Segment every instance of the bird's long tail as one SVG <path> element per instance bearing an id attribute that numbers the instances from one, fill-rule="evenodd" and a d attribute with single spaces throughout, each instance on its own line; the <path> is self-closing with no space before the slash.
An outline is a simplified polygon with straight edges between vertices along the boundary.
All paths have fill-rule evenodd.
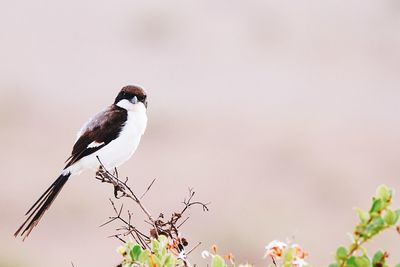
<path id="1" fill-rule="evenodd" d="M 67 173 L 68 174 L 61 174 L 54 182 L 41 196 L 26 213 L 25 216 L 29 216 L 13 235 L 16 237 L 20 234 L 23 238 L 24 241 L 26 237 L 28 237 L 33 228 L 37 225 L 42 217 L 46 211 L 51 205 L 67 181 L 71 174 Z"/>

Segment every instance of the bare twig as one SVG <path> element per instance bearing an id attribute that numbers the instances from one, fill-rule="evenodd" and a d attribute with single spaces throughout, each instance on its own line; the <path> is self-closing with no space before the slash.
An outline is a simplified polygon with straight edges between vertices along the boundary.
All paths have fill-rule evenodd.
<path id="1" fill-rule="evenodd" d="M 202 244 L 201 242 L 197 242 L 199 243 L 196 245 L 191 249 L 187 252 L 187 256 L 188 255 Z"/>
<path id="2" fill-rule="evenodd" d="M 204 203 L 197 201 L 192 201 L 195 194 L 194 190 L 189 187 L 189 194 L 188 198 L 183 200 L 184 208 L 179 212 L 172 213 L 169 219 L 165 219 L 162 212 L 155 221 L 151 214 L 141 201 L 149 191 L 153 185 L 156 179 L 153 179 L 139 199 L 128 184 L 129 180 L 127 176 L 124 181 L 120 180 L 116 167 L 112 173 L 107 170 L 98 157 L 97 158 L 101 166 L 96 173 L 96 179 L 106 183 L 112 184 L 114 189 L 114 197 L 117 199 L 124 198 L 128 198 L 134 201 L 140 208 L 147 218 L 144 221 L 149 224 L 151 228 L 148 236 L 139 230 L 132 222 L 132 214 L 128 209 L 127 214 L 127 219 L 123 214 L 123 204 L 117 209 L 115 203 L 109 199 L 115 215 L 108 218 L 109 220 L 99 226 L 101 227 L 107 225 L 113 222 L 118 221 L 124 225 L 116 229 L 117 233 L 111 236 L 126 244 L 125 237 L 130 236 L 136 243 L 141 245 L 143 249 L 150 249 L 151 238 L 158 238 L 160 234 L 168 237 L 170 241 L 168 248 L 171 252 L 179 256 L 184 262 L 186 266 L 191 266 L 185 257 L 189 254 L 202 243 L 199 243 L 186 253 L 185 248 L 188 244 L 187 240 L 181 236 L 178 229 L 190 218 L 182 215 L 192 206 L 197 205 L 202 207 L 203 211 L 208 211 L 208 207 L 209 203 Z"/>
<path id="3" fill-rule="evenodd" d="M 145 196 L 150 189 L 154 183 L 156 179 L 154 178 L 143 194 L 141 195 L 140 200 Z"/>
<path id="4" fill-rule="evenodd" d="M 178 228 L 179 229 L 190 217 L 188 217 L 175 228 Z"/>
<path id="5" fill-rule="evenodd" d="M 100 174 L 102 182 L 110 183 L 113 184 L 114 188 L 114 195 L 117 199 L 123 197 L 127 197 L 135 201 L 146 215 L 147 215 L 148 219 L 154 224 L 154 220 L 152 216 L 148 210 L 144 207 L 140 200 L 134 193 L 131 188 L 127 185 L 128 179 L 127 177 L 125 181 L 126 182 L 121 181 L 118 177 L 118 172 L 116 171 L 116 175 L 110 173 L 105 167 L 97 155 L 97 158 L 99 162 L 101 167 L 96 174 L 96 179 Z M 118 197 L 118 192 L 122 192 L 122 196 Z"/>
<path id="6" fill-rule="evenodd" d="M 271 258 L 275 267 L 277 267 L 278 266 L 276 260 L 274 256 L 271 256 Z"/>

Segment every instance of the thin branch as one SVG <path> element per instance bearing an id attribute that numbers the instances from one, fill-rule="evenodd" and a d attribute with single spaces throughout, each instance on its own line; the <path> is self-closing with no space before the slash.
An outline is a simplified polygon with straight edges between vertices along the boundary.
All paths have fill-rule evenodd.
<path id="1" fill-rule="evenodd" d="M 188 255 L 202 244 L 201 242 L 197 242 L 199 243 L 196 245 L 191 249 L 187 252 L 187 256 Z"/>
<path id="2" fill-rule="evenodd" d="M 271 255 L 271 258 L 275 267 L 278 267 L 277 264 L 275 257 Z"/>
<path id="3" fill-rule="evenodd" d="M 177 228 L 179 229 L 190 217 L 187 217 L 185 220 L 176 227 Z"/>
<path id="4" fill-rule="evenodd" d="M 183 200 L 184 206 L 181 211 L 172 213 L 170 217 L 166 217 L 161 212 L 157 219 L 154 219 L 151 214 L 141 201 L 150 190 L 154 184 L 156 179 L 153 179 L 139 199 L 128 184 L 129 178 L 125 177 L 124 181 L 119 178 L 118 170 L 115 168 L 112 173 L 106 169 L 101 160 L 97 157 L 100 165 L 95 178 L 102 182 L 112 184 L 114 189 L 114 195 L 115 199 L 126 198 L 133 200 L 140 208 L 147 218 L 143 221 L 152 226 L 148 235 L 144 233 L 136 227 L 132 221 L 133 215 L 130 211 L 124 212 L 124 207 L 123 203 L 118 209 L 112 199 L 109 199 L 113 210 L 115 214 L 109 217 L 107 221 L 99 226 L 102 227 L 118 220 L 123 225 L 116 229 L 117 233 L 111 236 L 126 244 L 125 237 L 129 236 L 131 238 L 144 249 L 151 250 L 150 244 L 152 238 L 158 238 L 160 234 L 166 236 L 169 240 L 171 247 L 167 248 L 173 253 L 180 256 L 184 262 L 185 266 L 191 266 L 185 257 L 189 254 L 201 244 L 200 242 L 187 253 L 185 252 L 185 248 L 188 244 L 185 238 L 180 235 L 179 229 L 190 217 L 182 215 L 192 206 L 201 206 L 204 211 L 209 211 L 208 205 L 211 203 L 205 203 L 193 200 L 195 193 L 192 188 L 189 188 L 189 196 Z"/>
<path id="5" fill-rule="evenodd" d="M 156 179 L 155 177 L 142 195 L 141 194 L 140 200 L 145 196 L 150 189 L 154 183 Z"/>
<path id="6" fill-rule="evenodd" d="M 142 210 L 147 216 L 150 221 L 154 224 L 154 220 L 151 214 L 150 213 L 144 206 L 141 202 L 139 198 L 135 195 L 131 188 L 127 185 L 128 178 L 127 177 L 125 182 L 123 182 L 116 176 L 110 173 L 105 167 L 101 161 L 98 156 L 96 156 L 102 168 L 103 169 L 99 169 L 98 173 L 103 174 L 103 177 L 107 179 L 102 181 L 110 183 L 114 185 L 114 194 L 117 199 L 117 193 L 119 192 L 123 193 L 121 197 L 126 197 L 130 198 L 136 202 Z"/>

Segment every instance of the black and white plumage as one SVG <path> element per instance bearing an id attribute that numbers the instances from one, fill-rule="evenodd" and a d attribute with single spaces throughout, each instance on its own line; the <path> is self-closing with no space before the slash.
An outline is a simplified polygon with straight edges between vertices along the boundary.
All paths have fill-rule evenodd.
<path id="1" fill-rule="evenodd" d="M 112 105 L 96 115 L 87 122 L 78 133 L 78 137 L 73 147 L 71 155 L 66 161 L 66 165 L 61 174 L 56 180 L 42 195 L 26 213 L 27 218 L 14 235 L 18 237 L 19 233 L 25 239 L 40 220 L 45 212 L 50 206 L 70 177 L 90 169 L 97 170 L 100 165 L 99 159 L 106 169 L 111 169 L 119 166 L 129 159 L 135 151 L 146 128 L 147 122 L 147 96 L 145 92 L 142 88 L 135 86 L 127 86 L 122 88 Z"/>

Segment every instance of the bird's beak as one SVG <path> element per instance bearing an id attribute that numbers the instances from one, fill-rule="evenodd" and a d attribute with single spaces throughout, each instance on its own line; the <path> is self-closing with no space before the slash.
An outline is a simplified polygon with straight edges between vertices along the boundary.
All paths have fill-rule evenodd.
<path id="1" fill-rule="evenodd" d="M 146 108 L 147 110 L 148 102 L 146 101 L 145 100 L 144 105 Z"/>
<path id="2" fill-rule="evenodd" d="M 138 100 L 136 96 L 134 96 L 131 100 L 132 103 L 135 104 L 139 101 Z"/>

